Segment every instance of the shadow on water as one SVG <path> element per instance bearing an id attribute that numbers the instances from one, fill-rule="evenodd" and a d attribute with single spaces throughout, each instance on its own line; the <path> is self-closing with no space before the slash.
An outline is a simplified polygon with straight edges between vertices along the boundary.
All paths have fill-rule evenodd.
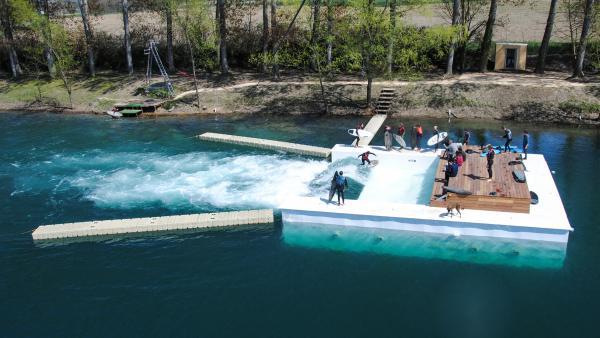
<path id="1" fill-rule="evenodd" d="M 562 267 L 566 253 L 566 244 L 537 241 L 513 240 L 506 239 L 463 236 L 459 237 L 435 234 L 418 233 L 406 231 L 341 226 L 335 225 L 285 223 L 282 233 L 284 243 L 294 246 L 340 251 L 359 252 L 381 254 L 428 259 L 452 260 L 471 263 L 547 269 L 558 269 Z"/>

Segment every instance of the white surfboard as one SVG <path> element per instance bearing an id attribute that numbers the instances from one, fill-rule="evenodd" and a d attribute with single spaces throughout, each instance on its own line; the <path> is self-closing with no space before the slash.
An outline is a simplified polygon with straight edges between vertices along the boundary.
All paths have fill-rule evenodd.
<path id="1" fill-rule="evenodd" d="M 396 141 L 396 142 L 401 146 L 399 147 L 406 148 L 406 144 L 404 140 L 401 136 L 397 135 L 393 135 L 393 136 Z"/>
<path id="2" fill-rule="evenodd" d="M 437 135 L 432 136 L 429 140 L 428 138 L 427 145 L 429 146 L 433 146 L 443 141 L 448 135 L 448 133 L 446 132 L 439 132 L 439 134 Z"/>
<path id="3" fill-rule="evenodd" d="M 359 129 L 348 129 L 348 134 L 349 134 L 356 137 L 357 136 L 361 138 L 370 138 L 374 135 L 370 132 L 365 130 Z"/>

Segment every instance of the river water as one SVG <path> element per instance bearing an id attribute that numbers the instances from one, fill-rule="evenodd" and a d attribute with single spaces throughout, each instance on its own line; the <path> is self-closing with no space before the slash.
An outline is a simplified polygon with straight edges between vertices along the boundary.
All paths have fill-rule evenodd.
<path id="1" fill-rule="evenodd" d="M 0 125 L 0 335 L 9 337 L 56 336 L 82 336 L 323 337 L 510 337 L 596 337 L 600 302 L 600 238 L 599 195 L 600 135 L 599 130 L 535 124 L 510 124 L 519 145 L 521 130 L 528 128 L 532 136 L 530 152 L 544 154 L 552 171 L 574 231 L 559 265 L 546 266 L 503 264 L 498 261 L 459 259 L 448 254 L 413 255 L 409 252 L 377 252 L 297 245 L 286 241 L 281 224 L 218 231 L 104 239 L 86 242 L 33 244 L 29 231 L 40 224 L 273 207 L 292 196 L 324 195 L 333 170 L 342 168 L 351 179 L 350 198 L 357 198 L 369 175 L 352 161 L 331 165 L 325 161 L 241 147 L 201 142 L 191 136 L 208 131 L 260 137 L 324 146 L 351 141 L 344 130 L 355 126 L 359 118 L 276 117 L 272 116 L 200 117 L 129 120 L 113 120 L 96 116 L 66 116 L 47 114 L 1 114 Z M 427 129 L 436 124 L 458 134 L 465 128 L 472 130 L 474 143 L 500 143 L 501 125 L 497 122 L 421 120 Z"/>

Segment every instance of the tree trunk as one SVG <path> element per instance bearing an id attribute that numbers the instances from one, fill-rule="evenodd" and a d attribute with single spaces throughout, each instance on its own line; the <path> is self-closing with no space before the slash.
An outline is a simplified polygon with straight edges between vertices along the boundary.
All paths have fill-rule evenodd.
<path id="1" fill-rule="evenodd" d="M 456 44 L 456 36 L 455 38 L 457 32 L 453 32 L 452 42 L 449 47 L 449 50 L 447 58 L 447 64 L 446 75 L 450 77 L 453 73 L 453 69 L 454 59 Z M 460 16 L 459 0 L 453 0 L 452 24 L 452 28 L 455 30 L 459 22 Z"/>
<path id="2" fill-rule="evenodd" d="M 273 62 L 272 68 L 273 66 L 273 72 L 277 77 L 279 73 L 278 65 L 275 63 L 277 62 L 275 58 L 276 49 L 277 31 L 277 0 L 270 0 L 270 4 L 271 10 L 270 8 L 271 22 L 271 39 L 272 49 L 271 53 L 273 57 L 272 64 Z"/>
<path id="3" fill-rule="evenodd" d="M 317 46 L 319 38 L 320 16 L 320 4 L 321 0 L 313 0 L 313 18 L 311 35 L 310 42 L 310 46 Z M 318 70 L 316 69 L 320 67 L 316 64 L 317 62 L 317 58 L 314 54 L 311 60 L 311 65 L 313 70 Z M 318 50 L 314 50 L 315 54 L 319 52 Z"/>
<path id="4" fill-rule="evenodd" d="M 334 11 L 333 5 L 334 0 L 327 0 L 327 37 L 326 46 L 327 58 L 326 62 L 328 67 L 331 66 L 332 62 L 333 34 L 334 16 L 333 10 Z"/>
<path id="5" fill-rule="evenodd" d="M 43 33 L 46 35 L 46 38 L 49 38 L 51 34 L 49 8 L 48 0 L 42 0 L 38 2 L 38 10 L 43 17 L 44 15 L 46 22 L 47 26 L 44 28 L 49 30 Z M 51 78 L 54 78 L 56 74 L 56 70 L 55 66 L 54 57 L 50 49 L 46 46 L 44 49 L 44 56 L 46 60 L 48 71 Z"/>
<path id="6" fill-rule="evenodd" d="M 481 46 L 481 56 L 479 68 L 480 72 L 486 72 L 490 51 L 493 34 L 493 30 L 495 23 L 496 19 L 497 7 L 497 0 L 491 0 L 489 11 L 488 19 L 486 23 L 486 27 L 484 35 Z"/>
<path id="7" fill-rule="evenodd" d="M 217 4 L 219 19 L 219 43 L 220 69 L 222 74 L 229 74 L 229 69 L 227 55 L 227 32 L 226 23 L 225 4 L 225 0 L 217 0 Z"/>
<path id="8" fill-rule="evenodd" d="M 129 75 L 133 75 L 133 65 L 132 58 L 131 45 L 129 25 L 129 12 L 128 14 L 129 7 L 128 0 L 122 0 L 123 21 L 124 27 L 124 44 L 126 56 L 127 70 Z"/>
<path id="9" fill-rule="evenodd" d="M 585 8 L 584 13 L 584 17 L 581 34 L 579 46 L 577 53 L 576 66 L 572 77 L 584 77 L 583 68 L 584 61 L 585 57 L 586 49 L 587 42 L 590 31 L 593 12 L 593 8 L 594 0 L 586 0 Z"/>
<path id="10" fill-rule="evenodd" d="M 269 28 L 268 5 L 268 0 L 263 0 L 262 7 L 263 21 L 262 44 L 262 51 L 263 55 L 262 66 L 262 72 L 266 74 L 268 70 L 267 61 L 268 56 L 269 32 Z"/>
<path id="11" fill-rule="evenodd" d="M 392 78 L 393 66 L 393 61 L 394 41 L 396 29 L 396 23 L 397 1 L 395 0 L 391 0 L 390 5 L 390 13 L 389 11 L 390 18 L 390 25 L 391 31 L 388 42 L 387 59 L 387 74 L 388 78 Z"/>
<path id="12" fill-rule="evenodd" d="M 460 73 L 462 73 L 465 71 L 466 65 L 467 51 L 466 44 L 464 44 L 459 47 L 460 63 Z"/>
<path id="13" fill-rule="evenodd" d="M 544 34 L 541 46 L 538 53 L 538 57 L 536 65 L 535 72 L 539 74 L 543 74 L 545 70 L 545 61 L 547 54 L 550 40 L 552 33 L 554 21 L 556 13 L 556 9 L 558 0 L 552 0 L 551 3 Z"/>
<path id="14" fill-rule="evenodd" d="M 4 36 L 4 42 L 7 47 L 7 51 L 9 58 L 10 66 L 13 78 L 17 78 L 22 75 L 22 71 L 14 45 L 14 41 L 13 30 L 11 19 L 11 8 L 10 8 L 7 0 L 2 0 L 1 6 L 2 10 L 2 13 L 0 13 L 0 22 L 2 25 Z"/>
<path id="15" fill-rule="evenodd" d="M 87 0 L 77 0 L 81 15 L 85 36 L 85 40 L 87 49 L 88 63 L 88 70 L 91 76 L 95 76 L 95 60 L 93 46 L 93 36 L 89 20 L 88 4 Z"/>
<path id="16" fill-rule="evenodd" d="M 286 39 L 292 28 L 300 12 L 305 4 L 307 0 L 302 0 L 300 5 L 283 35 L 273 44 L 273 73 L 275 77 L 279 78 L 279 67 L 277 59 L 277 55 L 282 40 Z"/>
<path id="17" fill-rule="evenodd" d="M 173 10 L 171 2 L 167 2 L 166 15 L 166 28 L 167 50 L 167 65 L 170 72 L 175 70 L 174 58 L 173 41 Z"/>

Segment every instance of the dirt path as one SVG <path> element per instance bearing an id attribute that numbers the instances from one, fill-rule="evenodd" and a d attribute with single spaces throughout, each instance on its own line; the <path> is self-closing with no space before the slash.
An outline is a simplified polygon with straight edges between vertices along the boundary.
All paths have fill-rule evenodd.
<path id="1" fill-rule="evenodd" d="M 589 83 L 577 82 L 566 80 L 564 73 L 549 73 L 544 75 L 530 74 L 494 73 L 470 73 L 446 79 L 427 80 L 417 81 L 374 81 L 372 85 L 398 87 L 423 84 L 430 85 L 436 84 L 447 86 L 457 84 L 501 85 L 506 86 L 517 86 L 547 88 L 576 87 L 583 87 L 593 85 Z M 306 81 L 249 81 L 227 86 L 217 87 L 205 87 L 197 89 L 199 93 L 214 92 L 232 90 L 260 85 L 265 86 L 313 85 L 319 85 L 319 82 L 315 80 L 308 80 Z M 365 85 L 367 81 L 360 81 L 353 80 L 349 81 L 327 81 L 325 85 Z M 178 100 L 191 95 L 195 95 L 195 90 L 191 90 L 180 93 L 173 100 Z"/>

